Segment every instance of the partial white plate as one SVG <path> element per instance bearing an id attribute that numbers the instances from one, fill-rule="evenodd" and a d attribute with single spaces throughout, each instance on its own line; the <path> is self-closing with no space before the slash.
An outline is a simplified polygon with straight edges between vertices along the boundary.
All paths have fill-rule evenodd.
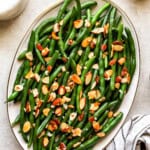
<path id="1" fill-rule="evenodd" d="M 134 38 L 136 50 L 136 61 L 137 63 L 135 72 L 132 82 L 128 91 L 128 92 L 124 98 L 123 102 L 120 107 L 119 110 L 124 113 L 123 119 L 122 120 L 112 132 L 105 138 L 98 143 L 94 148 L 94 150 L 102 150 L 113 138 L 119 130 L 123 124 L 128 114 L 130 109 L 133 102 L 137 87 L 138 83 L 140 66 L 140 51 L 139 44 L 136 32 L 134 27 L 132 23 L 129 18 L 122 9 L 112 2 L 109 3 L 111 3 L 116 7 L 117 7 L 119 13 L 122 15 L 124 24 L 128 27 L 129 27 L 131 31 Z M 29 36 L 32 30 L 33 29 L 43 20 L 51 16 L 56 16 L 57 13 L 63 1 L 64 0 L 59 0 L 59 1 L 54 4 L 55 5 L 50 6 L 45 10 L 38 16 L 25 34 L 25 35 L 21 41 L 17 49 L 16 54 L 13 61 L 11 69 L 10 74 L 8 81 L 8 89 L 7 96 L 10 95 L 17 72 L 18 68 L 19 68 L 20 64 L 17 60 L 17 58 L 19 54 L 22 50 L 26 49 L 28 40 L 29 40 Z M 19 103 L 18 105 L 11 103 L 9 103 L 8 106 L 8 115 L 10 122 L 11 123 L 12 123 L 19 112 Z M 26 150 L 28 149 L 26 144 L 23 140 L 21 136 L 18 132 L 19 131 L 19 127 L 17 126 L 13 128 L 12 129 L 13 133 L 20 145 L 24 150 Z M 105 1 L 95 0 L 98 2 L 98 6 L 93 10 L 96 11 L 104 2 Z M 81 0 L 81 2 L 87 1 L 85 0 Z"/>

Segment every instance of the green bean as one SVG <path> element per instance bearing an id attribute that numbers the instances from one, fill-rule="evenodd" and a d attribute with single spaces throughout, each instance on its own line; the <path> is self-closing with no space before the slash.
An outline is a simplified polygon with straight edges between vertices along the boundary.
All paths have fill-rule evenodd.
<path id="1" fill-rule="evenodd" d="M 25 59 L 27 51 L 28 50 L 24 50 L 18 57 L 17 59 L 20 61 L 24 59 Z"/>
<path id="2" fill-rule="evenodd" d="M 77 19 L 80 19 L 81 17 L 81 5 L 80 0 L 75 0 L 77 5 L 77 9 L 76 7 L 77 11 L 76 10 L 77 13 Z"/>
<path id="3" fill-rule="evenodd" d="M 20 121 L 20 115 L 19 113 L 15 119 L 11 124 L 12 127 L 16 126 Z"/>
<path id="4" fill-rule="evenodd" d="M 55 138 L 55 133 L 53 133 L 52 137 L 51 137 L 49 146 L 49 150 L 53 150 L 53 145 Z"/>
<path id="5" fill-rule="evenodd" d="M 90 8 L 97 5 L 97 2 L 95 1 L 89 0 L 91 1 L 83 2 L 85 3 L 81 4 L 81 8 L 82 10 L 85 9 Z"/>
<path id="6" fill-rule="evenodd" d="M 51 31 L 52 33 L 53 27 L 54 26 L 48 26 L 46 29 L 41 32 L 40 33 L 39 37 L 41 38 L 46 35 L 50 35 Z"/>
<path id="7" fill-rule="evenodd" d="M 35 31 L 32 31 L 31 34 L 29 41 L 27 50 L 32 52 L 34 49 L 35 35 Z"/>
<path id="8" fill-rule="evenodd" d="M 59 52 L 56 50 L 49 62 L 46 64 L 53 67 L 57 60 L 59 56 Z"/>
<path id="9" fill-rule="evenodd" d="M 14 92 L 8 97 L 7 102 L 10 102 L 16 99 L 19 94 L 20 93 L 16 91 Z"/>

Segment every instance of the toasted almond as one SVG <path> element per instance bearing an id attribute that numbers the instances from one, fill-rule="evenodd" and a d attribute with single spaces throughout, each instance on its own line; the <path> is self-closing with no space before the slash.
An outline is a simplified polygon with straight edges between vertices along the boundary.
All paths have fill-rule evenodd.
<path id="1" fill-rule="evenodd" d="M 92 37 L 87 37 L 82 41 L 81 46 L 85 48 L 90 45 L 91 41 L 92 41 Z"/>
<path id="2" fill-rule="evenodd" d="M 70 102 L 71 100 L 72 99 L 66 96 L 63 96 L 62 99 L 64 99 L 65 102 Z"/>
<path id="3" fill-rule="evenodd" d="M 37 118 L 39 116 L 40 110 L 39 108 L 36 108 L 34 114 L 35 118 Z"/>
<path id="4" fill-rule="evenodd" d="M 59 36 L 57 36 L 56 32 L 52 32 L 52 34 L 51 35 L 54 40 L 59 40 Z"/>
<path id="5" fill-rule="evenodd" d="M 66 133 L 70 133 L 71 132 L 71 128 L 67 123 L 63 122 L 60 124 L 60 128 L 62 132 Z"/>
<path id="6" fill-rule="evenodd" d="M 48 94 L 49 90 L 48 91 L 48 86 L 46 85 L 42 85 L 42 92 L 44 95 Z"/>
<path id="7" fill-rule="evenodd" d="M 43 146 L 46 147 L 48 146 L 49 142 L 49 141 L 48 137 L 44 137 L 43 140 Z"/>
<path id="8" fill-rule="evenodd" d="M 81 70 L 82 68 L 80 64 L 77 64 L 76 69 L 77 75 L 81 76 L 79 75 L 81 75 Z"/>
<path id="9" fill-rule="evenodd" d="M 68 105 L 68 108 L 74 109 L 74 105 L 70 105 L 72 104 Z"/>
<path id="10" fill-rule="evenodd" d="M 108 113 L 108 118 L 112 118 L 113 117 L 113 113 L 114 112 L 110 111 Z"/>
<path id="11" fill-rule="evenodd" d="M 101 138 L 105 137 L 106 134 L 104 132 L 100 132 L 96 134 L 98 135 L 97 136 Z"/>
<path id="12" fill-rule="evenodd" d="M 123 51 L 124 47 L 121 45 L 113 45 L 112 43 L 112 51 L 116 51 L 117 52 Z"/>
<path id="13" fill-rule="evenodd" d="M 113 116 L 114 117 L 116 117 L 121 113 L 118 111 L 114 113 Z"/>
<path id="14" fill-rule="evenodd" d="M 39 108 L 42 106 L 43 102 L 41 99 L 37 98 L 36 99 L 36 107 Z"/>
<path id="15" fill-rule="evenodd" d="M 113 70 L 111 69 L 107 70 L 104 72 L 104 78 L 108 80 L 109 80 L 113 73 Z"/>
<path id="16" fill-rule="evenodd" d="M 62 57 L 62 60 L 65 64 L 68 60 L 68 58 L 64 57 Z"/>
<path id="17" fill-rule="evenodd" d="M 99 65 L 97 63 L 93 65 L 92 68 L 96 70 L 100 69 L 99 68 Z"/>
<path id="18" fill-rule="evenodd" d="M 30 69 L 30 70 L 25 76 L 26 79 L 30 79 L 34 77 L 34 72 L 33 74 L 32 69 Z"/>
<path id="19" fill-rule="evenodd" d="M 18 92 L 23 90 L 23 85 L 15 85 L 14 90 Z"/>
<path id="20" fill-rule="evenodd" d="M 115 82 L 120 83 L 122 79 L 122 77 L 121 76 L 117 76 L 115 80 Z"/>
<path id="21" fill-rule="evenodd" d="M 56 93 L 55 92 L 51 92 L 48 99 L 48 102 L 53 102 L 56 98 Z"/>
<path id="22" fill-rule="evenodd" d="M 41 66 L 40 70 L 43 71 L 45 71 L 46 67 L 45 69 L 45 65 L 41 65 Z"/>
<path id="23" fill-rule="evenodd" d="M 107 33 L 108 35 L 109 28 L 109 24 L 105 24 L 107 25 L 104 25 L 104 35 L 105 37 Z"/>
<path id="24" fill-rule="evenodd" d="M 115 65 L 117 60 L 115 58 L 111 60 L 110 59 L 109 65 L 111 66 Z"/>
<path id="25" fill-rule="evenodd" d="M 27 60 L 28 59 L 29 61 L 33 61 L 33 56 L 32 52 L 27 52 L 25 55 Z"/>
<path id="26" fill-rule="evenodd" d="M 48 116 L 49 112 L 50 112 L 50 108 L 44 108 L 43 111 L 44 116 Z"/>
<path id="27" fill-rule="evenodd" d="M 91 25 L 90 21 L 86 19 L 85 22 L 85 27 L 90 27 Z"/>
<path id="28" fill-rule="evenodd" d="M 59 83 L 58 82 L 54 82 L 51 86 L 51 90 L 54 91 L 56 91 L 59 87 Z"/>
<path id="29" fill-rule="evenodd" d="M 88 119 L 88 120 L 91 124 L 95 119 L 94 116 L 90 116 Z"/>
<path id="30" fill-rule="evenodd" d="M 45 76 L 47 77 L 42 78 L 42 83 L 47 84 L 49 84 L 49 76 Z"/>
<path id="31" fill-rule="evenodd" d="M 31 112 L 31 106 L 28 100 L 25 107 L 25 112 L 27 113 Z"/>
<path id="32" fill-rule="evenodd" d="M 77 113 L 75 112 L 74 112 L 70 114 L 69 120 L 72 121 L 77 117 Z"/>
<path id="33" fill-rule="evenodd" d="M 120 88 L 120 83 L 115 83 L 115 88 L 118 89 Z"/>
<path id="34" fill-rule="evenodd" d="M 79 20 L 76 20 L 73 22 L 74 28 L 78 29 L 82 27 L 83 25 L 83 20 L 81 19 L 77 19 Z"/>
<path id="35" fill-rule="evenodd" d="M 96 103 L 92 103 L 90 106 L 90 111 L 94 112 L 95 111 L 99 108 L 100 104 L 99 102 L 94 102 Z"/>
<path id="36" fill-rule="evenodd" d="M 65 85 L 64 87 L 63 85 L 59 87 L 58 90 L 58 94 L 62 96 L 63 95 L 66 93 Z"/>
<path id="37" fill-rule="evenodd" d="M 72 81 L 77 84 L 81 84 L 82 82 L 80 78 L 77 74 L 73 74 L 71 77 Z"/>
<path id="38" fill-rule="evenodd" d="M 66 71 L 66 67 L 64 66 L 62 66 L 62 72 L 65 72 Z"/>
<path id="39" fill-rule="evenodd" d="M 43 49 L 42 45 L 39 43 L 38 44 L 37 42 L 36 47 L 39 51 L 42 51 Z"/>
<path id="40" fill-rule="evenodd" d="M 125 76 L 127 77 L 123 77 L 121 81 L 121 83 L 130 83 L 130 76 Z"/>
<path id="41" fill-rule="evenodd" d="M 91 32 L 94 34 L 99 34 L 104 32 L 104 27 L 96 27 L 98 28 L 94 28 Z"/>
<path id="42" fill-rule="evenodd" d="M 82 142 L 78 142 L 74 144 L 73 147 L 74 148 L 78 147 L 81 143 Z"/>
<path id="43" fill-rule="evenodd" d="M 37 73 L 34 74 L 34 78 L 38 83 L 40 80 L 40 75 Z"/>
<path id="44" fill-rule="evenodd" d="M 59 23 L 55 23 L 53 27 L 53 31 L 57 33 L 58 32 L 60 31 L 60 24 Z"/>
<path id="45" fill-rule="evenodd" d="M 39 139 L 44 136 L 46 132 L 45 131 L 44 129 L 38 136 Z"/>
<path id="46" fill-rule="evenodd" d="M 95 99 L 96 97 L 96 90 L 91 90 L 93 91 L 89 91 L 88 94 L 88 98 L 91 99 Z"/>
<path id="47" fill-rule="evenodd" d="M 118 61 L 119 64 L 122 65 L 126 62 L 126 58 L 125 57 L 121 57 Z"/>
<path id="48" fill-rule="evenodd" d="M 90 48 L 93 49 L 95 48 L 97 41 L 97 39 L 95 38 L 93 38 L 90 44 Z"/>
<path id="49" fill-rule="evenodd" d="M 106 96 L 105 98 L 104 96 L 100 98 L 99 101 L 100 102 L 104 102 L 106 100 Z"/>
<path id="50" fill-rule="evenodd" d="M 83 54 L 83 50 L 78 50 L 77 54 L 80 56 Z"/>
<path id="51" fill-rule="evenodd" d="M 80 99 L 80 110 L 83 110 L 86 104 L 86 98 L 84 97 Z"/>
<path id="52" fill-rule="evenodd" d="M 90 52 L 88 56 L 89 60 L 90 59 L 94 57 L 94 52 Z"/>
<path id="53" fill-rule="evenodd" d="M 62 101 L 62 99 L 61 98 L 57 98 L 53 101 L 52 105 L 57 106 L 61 105 Z"/>
<path id="54" fill-rule="evenodd" d="M 51 120 L 47 128 L 48 128 L 48 130 L 52 132 L 58 129 L 58 125 L 55 120 Z"/>
<path id="55" fill-rule="evenodd" d="M 53 57 L 45 57 L 44 59 L 47 64 L 51 59 Z"/>
<path id="56" fill-rule="evenodd" d="M 91 84 L 90 83 L 92 79 L 92 72 L 90 71 L 86 74 L 85 79 L 85 85 Z"/>
<path id="57" fill-rule="evenodd" d="M 74 42 L 72 39 L 69 39 L 67 43 L 69 43 L 67 44 L 71 46 Z"/>
<path id="58" fill-rule="evenodd" d="M 100 78 L 101 77 L 97 75 L 95 79 L 97 85 L 99 82 Z"/>
<path id="59" fill-rule="evenodd" d="M 26 133 L 30 131 L 31 127 L 31 123 L 28 121 L 26 121 L 23 126 L 23 132 Z"/>
<path id="60" fill-rule="evenodd" d="M 127 75 L 128 73 L 128 69 L 125 67 L 124 66 L 121 72 L 121 76 L 123 77 Z"/>
<path id="61" fill-rule="evenodd" d="M 35 89 L 32 89 L 33 97 L 38 97 L 39 93 L 37 88 L 33 88 Z"/>
<path id="62" fill-rule="evenodd" d="M 95 131 L 96 132 L 97 132 L 102 129 L 102 128 L 99 123 L 100 122 L 94 121 L 92 123 L 93 128 Z"/>
<path id="63" fill-rule="evenodd" d="M 74 128 L 76 129 L 72 129 L 72 135 L 73 137 L 80 136 L 81 136 L 82 130 L 79 128 Z"/>
<path id="64" fill-rule="evenodd" d="M 102 44 L 101 46 L 101 50 L 104 51 L 107 49 L 107 45 L 106 44 Z"/>
<path id="65" fill-rule="evenodd" d="M 44 57 L 48 55 L 49 51 L 49 49 L 47 47 L 45 48 L 41 51 L 41 55 Z"/>
<path id="66" fill-rule="evenodd" d="M 71 92 L 71 88 L 69 86 L 65 86 L 65 88 L 67 93 Z"/>
<path id="67" fill-rule="evenodd" d="M 62 108 L 61 107 L 57 107 L 55 111 L 55 115 L 57 116 L 61 116 L 62 114 Z"/>

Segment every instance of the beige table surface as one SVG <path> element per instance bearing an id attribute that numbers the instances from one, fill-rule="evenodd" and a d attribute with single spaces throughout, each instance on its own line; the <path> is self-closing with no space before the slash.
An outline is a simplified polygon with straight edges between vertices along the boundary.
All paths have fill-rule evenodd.
<path id="1" fill-rule="evenodd" d="M 10 69 L 11 64 L 17 47 L 19 43 L 25 32 L 33 21 L 35 17 L 41 13 L 44 8 L 51 4 L 55 2 L 55 0 L 30 0 L 28 5 L 24 12 L 17 18 L 7 22 L 0 22 L 0 150 L 21 150 L 21 148 L 16 141 L 14 136 L 11 131 L 7 115 L 7 111 L 6 104 L 3 103 L 6 99 L 6 93 L 8 76 Z M 132 116 L 136 114 L 150 114 L 150 57 L 150 0 L 113 0 L 125 11 L 134 24 L 139 38 L 141 50 L 141 60 L 140 79 L 139 84 L 134 103 L 127 119 Z"/>

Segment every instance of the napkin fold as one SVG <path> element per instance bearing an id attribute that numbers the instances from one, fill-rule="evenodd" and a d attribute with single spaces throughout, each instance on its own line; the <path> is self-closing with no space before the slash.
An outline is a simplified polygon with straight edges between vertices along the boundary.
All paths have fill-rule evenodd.
<path id="1" fill-rule="evenodd" d="M 124 125 L 119 131 L 115 137 L 111 142 L 106 148 L 105 150 L 150 150 L 150 115 L 138 115 L 136 116 L 135 116 L 125 123 Z"/>

